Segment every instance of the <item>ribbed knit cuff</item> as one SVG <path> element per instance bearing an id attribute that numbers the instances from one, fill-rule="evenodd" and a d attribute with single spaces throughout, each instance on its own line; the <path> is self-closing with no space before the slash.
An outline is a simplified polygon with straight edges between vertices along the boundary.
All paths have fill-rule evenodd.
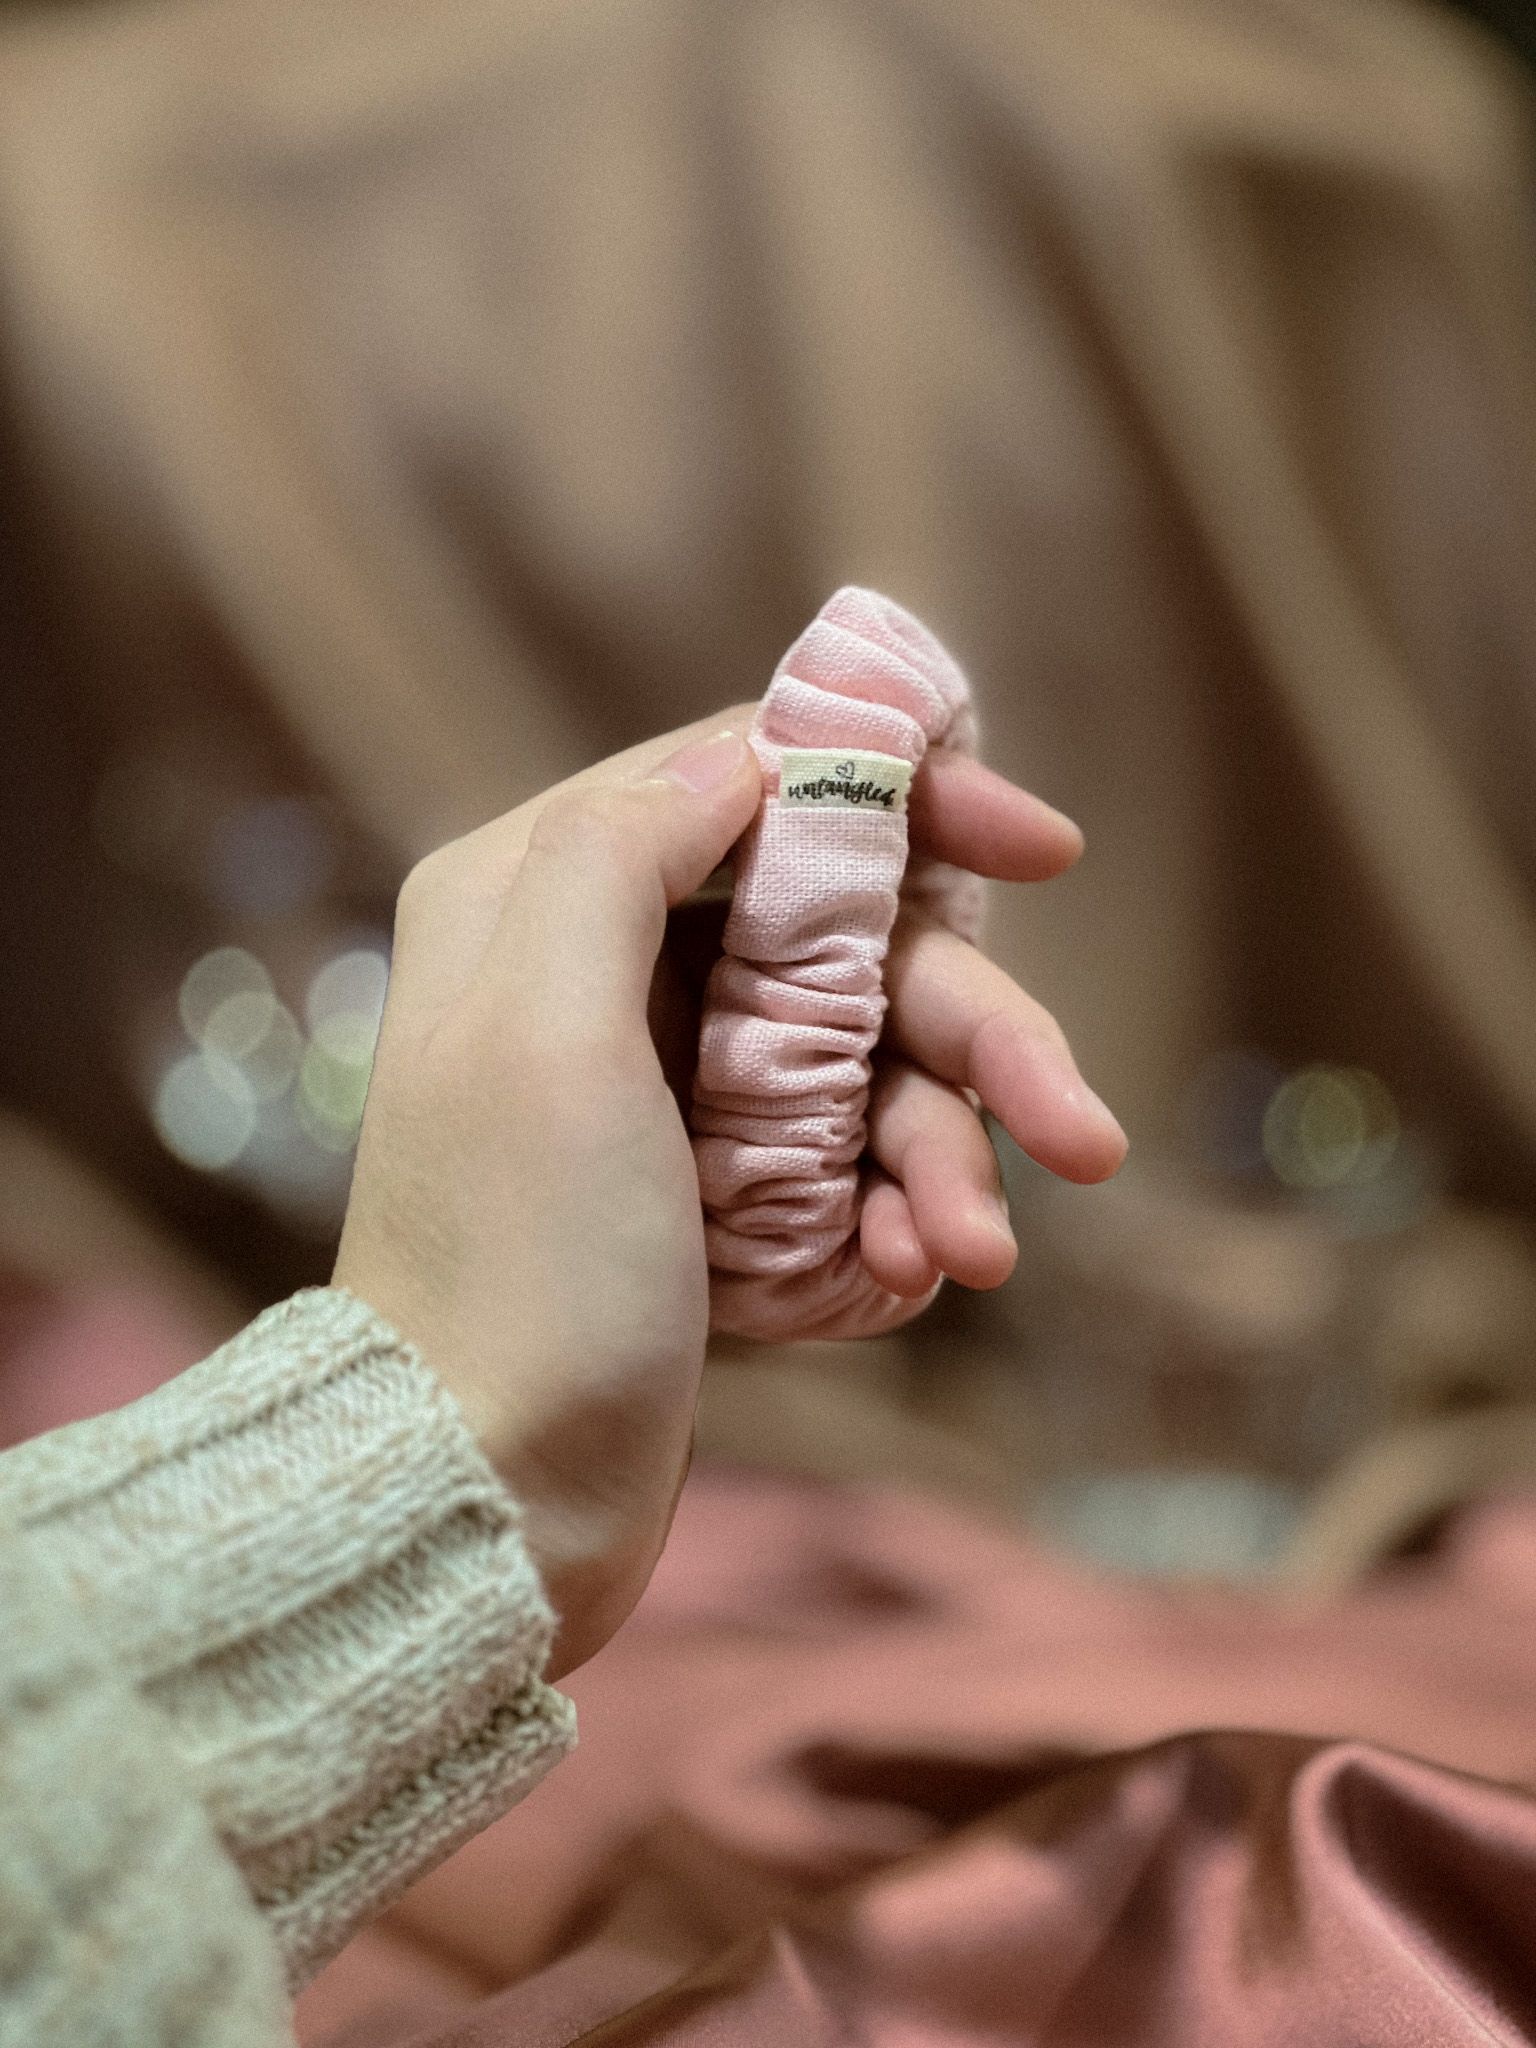
<path id="1" fill-rule="evenodd" d="M 292 1983 L 301 1983 L 368 1917 L 521 1797 L 574 1742 L 572 1706 L 540 1679 L 555 1622 L 522 1539 L 516 1506 L 478 1448 L 449 1393 L 390 1327 L 349 1294 L 327 1288 L 303 1292 L 266 1313 L 210 1358 L 128 1408 L 54 1433 L 7 1455 L 2 1509 L 47 1546 L 56 1568 L 167 1726 L 175 1749 L 283 1950 Z"/>
<path id="2" fill-rule="evenodd" d="M 0 1519 L 0 2048 L 293 2048 L 279 1956 L 192 1789 L 167 1764 L 162 1726 L 77 1615 L 45 1556 L 19 1531 Z"/>

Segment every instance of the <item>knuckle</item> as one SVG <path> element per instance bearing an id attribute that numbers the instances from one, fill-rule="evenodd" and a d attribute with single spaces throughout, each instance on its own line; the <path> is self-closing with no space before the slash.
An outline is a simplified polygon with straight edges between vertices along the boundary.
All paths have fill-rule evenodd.
<path id="1" fill-rule="evenodd" d="M 407 873 L 397 896 L 395 918 L 397 938 L 403 939 L 432 915 L 435 906 L 442 902 L 445 891 L 445 849 L 438 849 L 419 860 Z"/>
<path id="2" fill-rule="evenodd" d="M 632 840 L 636 827 L 636 806 L 629 791 L 613 788 L 588 788 L 563 793 L 545 805 L 533 823 L 529 841 L 530 852 L 572 858 L 621 848 Z"/>
<path id="3" fill-rule="evenodd" d="M 1056 1054 L 1070 1055 L 1070 1047 L 1066 1032 L 1053 1013 L 1040 1004 L 1032 1002 L 1028 1022 L 1033 1035 Z"/>

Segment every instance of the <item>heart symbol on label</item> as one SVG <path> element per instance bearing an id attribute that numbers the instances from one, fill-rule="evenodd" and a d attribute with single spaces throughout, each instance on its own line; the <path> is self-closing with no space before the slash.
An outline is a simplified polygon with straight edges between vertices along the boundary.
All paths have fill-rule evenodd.
<path id="1" fill-rule="evenodd" d="M 855 763 L 851 760 L 836 763 L 833 772 L 836 777 L 842 779 L 851 778 L 855 769 Z"/>

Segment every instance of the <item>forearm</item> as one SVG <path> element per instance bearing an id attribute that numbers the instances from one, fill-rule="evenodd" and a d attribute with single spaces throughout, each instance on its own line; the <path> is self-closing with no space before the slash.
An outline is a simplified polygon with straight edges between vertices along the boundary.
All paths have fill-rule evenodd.
<path id="1" fill-rule="evenodd" d="M 554 1621 L 521 1538 L 517 1508 L 482 1456 L 455 1403 L 415 1354 L 363 1305 L 334 1290 L 315 1290 L 271 1310 L 205 1362 L 132 1407 L 46 1436 L 0 1457 L 0 1514 L 22 1527 L 150 1707 L 299 1982 L 407 1884 L 521 1797 L 573 1740 L 570 1706 L 541 1681 Z"/>

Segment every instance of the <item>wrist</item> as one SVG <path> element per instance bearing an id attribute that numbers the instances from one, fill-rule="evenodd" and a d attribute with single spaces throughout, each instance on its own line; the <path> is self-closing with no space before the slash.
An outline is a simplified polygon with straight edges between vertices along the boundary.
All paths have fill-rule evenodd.
<path id="1" fill-rule="evenodd" d="M 504 1483 L 508 1483 L 516 1460 L 517 1433 L 513 1405 L 506 1392 L 506 1375 L 472 1363 L 472 1348 L 457 1344 L 436 1318 L 415 1314 L 408 1289 L 374 1285 L 355 1269 L 344 1240 L 330 1285 L 357 1300 L 401 1337 L 451 1399 L 482 1454 Z"/>

